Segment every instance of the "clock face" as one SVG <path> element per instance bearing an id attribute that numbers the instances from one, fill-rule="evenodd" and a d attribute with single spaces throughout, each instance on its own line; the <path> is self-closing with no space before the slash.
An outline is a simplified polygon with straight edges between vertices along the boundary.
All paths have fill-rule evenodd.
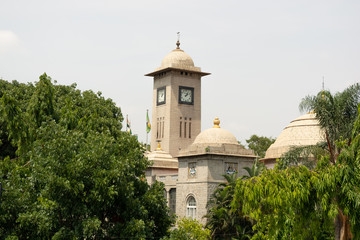
<path id="1" fill-rule="evenodd" d="M 194 88 L 186 87 L 179 86 L 179 103 L 186 104 L 188 104 L 193 105 L 194 95 Z"/>
<path id="2" fill-rule="evenodd" d="M 191 102 L 192 100 L 192 91 L 189 89 L 182 89 L 181 94 L 181 101 L 186 102 Z"/>
<path id="3" fill-rule="evenodd" d="M 166 100 L 166 88 L 164 87 L 160 87 L 162 88 L 158 88 L 157 91 L 157 105 L 165 104 Z"/>

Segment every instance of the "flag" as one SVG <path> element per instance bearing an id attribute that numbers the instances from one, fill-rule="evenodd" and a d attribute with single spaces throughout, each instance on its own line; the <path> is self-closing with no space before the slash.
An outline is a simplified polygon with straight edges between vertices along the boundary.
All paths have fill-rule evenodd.
<path id="1" fill-rule="evenodd" d="M 151 130 L 151 126 L 148 114 L 148 110 L 147 113 L 146 126 L 146 130 L 148 134 Z"/>
<path id="2" fill-rule="evenodd" d="M 130 123 L 128 119 L 127 120 L 127 132 L 131 134 L 132 134 L 132 132 L 130 127 Z"/>

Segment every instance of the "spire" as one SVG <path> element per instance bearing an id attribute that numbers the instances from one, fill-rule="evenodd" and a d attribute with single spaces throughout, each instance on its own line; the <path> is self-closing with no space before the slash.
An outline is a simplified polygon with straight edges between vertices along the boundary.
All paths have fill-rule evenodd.
<path id="1" fill-rule="evenodd" d="M 214 125 L 213 128 L 220 128 L 219 123 L 220 125 L 220 121 L 218 117 L 215 117 L 215 120 L 213 121 Z"/>
<path id="2" fill-rule="evenodd" d="M 322 92 L 321 90 L 322 94 L 322 99 L 326 98 L 325 97 L 324 90 L 325 92 L 324 85 L 324 77 L 323 75 L 322 88 Z"/>
<path id="3" fill-rule="evenodd" d="M 178 39 L 177 40 L 177 44 L 176 42 L 177 48 L 175 49 L 180 49 L 179 45 L 180 47 L 180 32 L 177 32 Z"/>

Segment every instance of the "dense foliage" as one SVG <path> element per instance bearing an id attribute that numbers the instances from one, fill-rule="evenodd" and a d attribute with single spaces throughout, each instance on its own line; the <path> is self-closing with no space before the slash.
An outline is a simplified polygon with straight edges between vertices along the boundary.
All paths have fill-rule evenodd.
<path id="1" fill-rule="evenodd" d="M 303 99 L 300 105 L 300 109 L 307 110 L 313 109 L 316 114 L 316 117 L 319 121 L 321 127 L 324 131 L 328 148 L 327 149 L 329 158 L 328 158 L 331 165 L 337 165 L 339 155 L 345 146 L 352 144 L 353 137 L 351 133 L 358 115 L 358 105 L 360 101 L 360 83 L 355 84 L 350 86 L 343 91 L 335 93 L 334 95 L 329 91 L 324 90 L 320 92 L 315 96 L 308 96 Z M 335 222 L 335 239 L 350 239 L 351 237 L 350 226 L 348 217 L 340 207 Z M 337 195 L 334 200 L 338 203 L 341 201 Z M 338 191 L 342 186 L 336 186 Z"/>
<path id="2" fill-rule="evenodd" d="M 203 225 L 198 222 L 197 220 L 190 218 L 182 218 L 177 221 L 177 228 L 173 229 L 170 233 L 170 237 L 165 237 L 161 240 L 209 240 L 210 238 L 210 231 L 209 229 L 205 229 Z"/>
<path id="3" fill-rule="evenodd" d="M 348 217 L 351 224 L 351 233 L 347 233 L 345 239 L 349 239 L 352 235 L 357 240 L 360 236 L 359 226 L 360 216 L 360 133 L 360 118 L 358 118 L 353 130 L 353 140 L 350 146 L 344 145 L 345 141 L 337 143 L 342 149 L 336 165 L 331 164 L 329 156 L 324 156 L 319 160 L 316 168 L 312 171 L 304 166 L 296 166 L 290 167 L 285 170 L 276 169 L 264 171 L 260 176 L 252 178 L 246 181 L 237 180 L 236 192 L 233 204 L 233 209 L 240 209 L 251 218 L 256 220 L 254 239 L 334 239 L 335 228 L 333 219 L 338 216 L 340 210 L 343 215 Z"/>
<path id="4" fill-rule="evenodd" d="M 265 170 L 260 176 L 244 181 L 237 181 L 236 192 L 233 204 L 235 209 L 242 208 L 243 214 L 247 214 L 256 221 L 254 228 L 256 232 L 252 239 L 332 239 L 332 225 L 334 214 L 334 209 L 330 208 L 326 208 L 329 204 L 327 200 L 324 204 L 325 208 L 320 204 L 323 199 L 316 194 L 315 182 L 318 178 L 317 173 L 311 171 L 303 166 L 298 167 L 292 167 L 285 170 Z"/>
<path id="5" fill-rule="evenodd" d="M 313 154 L 318 153 L 319 158 L 312 170 L 306 167 L 301 161 L 295 162 L 290 159 L 303 156 L 305 148 L 300 149 L 296 152 L 292 151 L 287 158 L 280 159 L 280 164 L 274 169 L 264 171 L 260 176 L 251 178 L 247 180 L 237 180 L 235 195 L 232 205 L 233 209 L 242 209 L 243 213 L 256 221 L 253 228 L 256 232 L 252 239 L 360 239 L 359 223 L 360 218 L 360 152 L 360 117 L 358 113 L 360 94 L 360 84 L 356 84 L 334 95 L 327 91 L 322 91 L 315 97 L 307 96 L 301 104 L 301 108 L 314 110 L 326 135 L 326 152 L 324 146 L 314 146 L 315 151 L 309 153 Z"/>
<path id="6" fill-rule="evenodd" d="M 150 187 L 145 180 L 144 172 L 150 163 L 144 156 L 144 149 L 133 136 L 121 131 L 123 118 L 120 110 L 110 99 L 106 99 L 99 93 L 77 90 L 75 85 L 68 86 L 54 85 L 45 73 L 36 84 L 21 84 L 15 81 L 11 83 L 0 80 L 0 181 L 3 186 L 0 209 L 0 238 L 17 239 L 64 239 L 135 238 L 139 239 L 150 238 L 159 238 L 166 235 L 171 223 L 163 194 L 163 184 L 157 183 Z"/>
<path id="7" fill-rule="evenodd" d="M 317 159 L 320 157 L 328 154 L 328 150 L 326 142 L 319 142 L 319 143 L 315 145 L 301 146 L 295 146 L 291 147 L 289 151 L 285 153 L 280 157 L 278 161 L 277 168 L 280 169 L 284 170 L 288 167 L 293 166 L 298 166 L 303 165 L 310 169 L 314 169 L 317 163 Z"/>

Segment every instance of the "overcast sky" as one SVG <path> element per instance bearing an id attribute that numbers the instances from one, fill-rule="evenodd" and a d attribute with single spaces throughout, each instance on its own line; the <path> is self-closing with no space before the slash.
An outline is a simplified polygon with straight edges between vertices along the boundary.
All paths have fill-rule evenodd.
<path id="1" fill-rule="evenodd" d="M 101 91 L 106 98 L 111 98 L 122 110 L 124 117 L 128 114 L 134 133 L 139 135 L 139 141 L 145 141 L 146 109 L 152 109 L 152 78 L 143 76 L 159 67 L 163 58 L 176 47 L 177 32 L 181 32 L 181 48 L 192 57 L 196 66 L 212 74 L 202 79 L 202 130 L 210 128 L 215 115 L 220 118 L 222 127 L 230 131 L 243 143 L 253 134 L 276 138 L 288 122 L 303 114 L 298 111 L 299 102 L 306 95 L 313 95 L 322 89 L 322 79 L 325 78 L 325 88 L 334 93 L 360 81 L 360 1 L 356 0 L 272 0 L 224 1 L 216 0 L 179 1 L 161 0 L 152 1 L 90 0 L 0 0 L 0 78 L 11 81 L 15 79 L 21 82 L 35 82 L 44 71 L 60 84 L 71 84 L 75 82 L 81 90 Z"/>

